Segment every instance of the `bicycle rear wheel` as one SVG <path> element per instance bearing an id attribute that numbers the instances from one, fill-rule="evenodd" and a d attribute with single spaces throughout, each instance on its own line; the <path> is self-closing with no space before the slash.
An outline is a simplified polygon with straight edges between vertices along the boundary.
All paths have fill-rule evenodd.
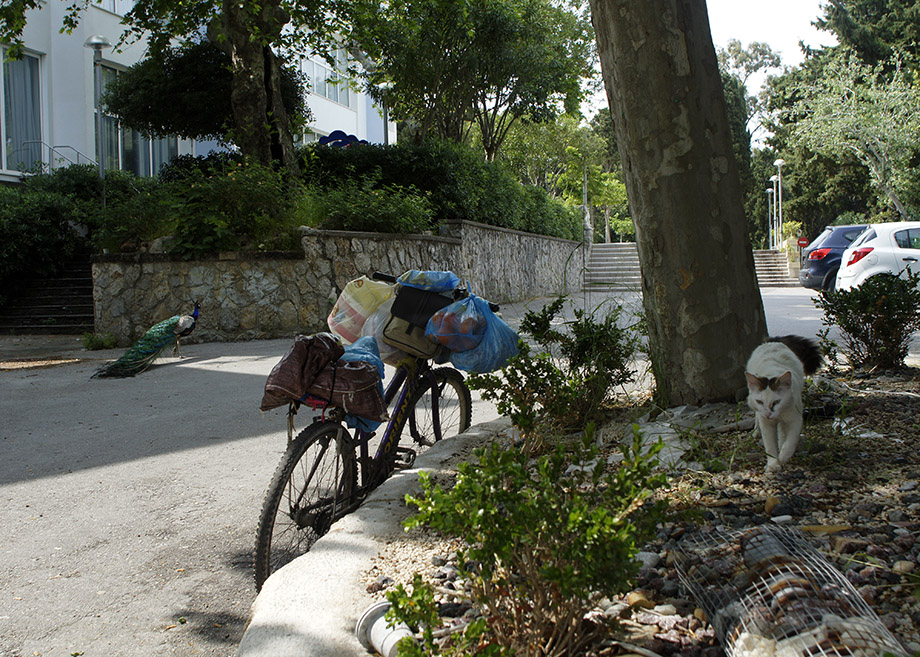
<path id="1" fill-rule="evenodd" d="M 396 431 L 399 438 L 397 454 L 402 467 L 411 466 L 416 456 L 425 451 L 438 440 L 454 436 L 467 430 L 471 425 L 472 404 L 470 392 L 461 373 L 452 367 L 440 367 L 431 369 L 430 376 L 426 375 L 410 402 L 410 411 Z M 437 401 L 437 415 L 435 415 L 435 397 Z"/>
<path id="2" fill-rule="evenodd" d="M 263 504 L 257 533 L 254 565 L 256 587 L 259 591 L 269 575 L 298 556 L 307 552 L 319 538 L 328 532 L 333 522 L 350 511 L 356 499 L 357 487 L 357 473 L 354 447 L 347 429 L 337 422 L 318 422 L 306 428 L 291 442 L 274 474 Z"/>

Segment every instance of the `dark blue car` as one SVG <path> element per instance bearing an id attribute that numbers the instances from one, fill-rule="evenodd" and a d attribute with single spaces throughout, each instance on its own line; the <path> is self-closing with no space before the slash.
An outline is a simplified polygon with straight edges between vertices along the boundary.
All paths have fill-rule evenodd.
<path id="1" fill-rule="evenodd" d="M 846 225 L 842 226 L 827 226 L 821 234 L 806 247 L 803 252 L 803 263 L 799 275 L 800 283 L 807 288 L 816 289 L 833 290 L 843 251 L 847 248 L 854 239 L 865 229 L 867 225 Z"/>

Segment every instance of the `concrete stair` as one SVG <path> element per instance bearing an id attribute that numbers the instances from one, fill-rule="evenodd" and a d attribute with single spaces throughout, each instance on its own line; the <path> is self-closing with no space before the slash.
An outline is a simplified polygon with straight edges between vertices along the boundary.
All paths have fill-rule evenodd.
<path id="1" fill-rule="evenodd" d="M 800 284 L 797 277 L 791 274 L 787 257 L 782 251 L 774 250 L 754 250 L 755 270 L 760 287 L 798 287 Z"/>
<path id="2" fill-rule="evenodd" d="M 30 280 L 0 311 L 0 334 L 80 334 L 94 330 L 93 286 L 90 257 L 88 253 L 81 253 L 65 265 L 64 269 L 59 276 Z"/>
<path id="3" fill-rule="evenodd" d="M 641 289 L 641 275 L 636 243 L 599 243 L 592 245 L 587 267 L 584 276 L 584 285 L 585 289 L 598 288 L 637 291 Z M 797 278 L 791 275 L 787 260 L 782 252 L 769 250 L 754 250 L 755 270 L 760 287 L 794 287 L 799 285 Z"/>

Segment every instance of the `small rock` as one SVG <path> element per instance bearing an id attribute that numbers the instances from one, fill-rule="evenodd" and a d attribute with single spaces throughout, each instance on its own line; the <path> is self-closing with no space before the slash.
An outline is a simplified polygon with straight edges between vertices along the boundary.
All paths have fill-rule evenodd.
<path id="1" fill-rule="evenodd" d="M 629 613 L 630 607 L 627 603 L 618 602 L 604 609 L 604 615 L 609 618 L 620 618 Z"/>
<path id="2" fill-rule="evenodd" d="M 916 568 L 916 564 L 913 562 L 905 560 L 901 560 L 894 563 L 893 570 L 897 573 L 905 574 L 912 573 Z"/>
<path id="3" fill-rule="evenodd" d="M 780 499 L 775 496 L 768 496 L 765 501 L 764 508 L 765 513 L 772 516 L 772 512 L 775 507 L 780 504 Z"/>
<path id="4" fill-rule="evenodd" d="M 648 597 L 647 593 L 641 590 L 636 590 L 627 594 L 626 601 L 630 607 L 648 609 L 652 609 L 655 605 Z"/>
<path id="5" fill-rule="evenodd" d="M 647 552 L 641 551 L 637 553 L 636 558 L 642 563 L 643 567 L 653 569 L 659 565 L 661 561 L 660 554 L 653 552 Z"/>
<path id="6" fill-rule="evenodd" d="M 774 523 L 778 525 L 783 525 L 792 523 L 794 519 L 792 515 L 777 515 L 779 516 L 772 517 L 771 520 Z"/>
<path id="7" fill-rule="evenodd" d="M 906 481 L 899 486 L 898 491 L 905 492 L 912 491 L 916 489 L 920 486 L 920 482 L 913 480 L 909 480 L 911 481 Z"/>
<path id="8" fill-rule="evenodd" d="M 672 616 L 677 614 L 677 609 L 674 605 L 670 604 L 663 604 L 654 606 L 653 611 L 663 616 Z"/>

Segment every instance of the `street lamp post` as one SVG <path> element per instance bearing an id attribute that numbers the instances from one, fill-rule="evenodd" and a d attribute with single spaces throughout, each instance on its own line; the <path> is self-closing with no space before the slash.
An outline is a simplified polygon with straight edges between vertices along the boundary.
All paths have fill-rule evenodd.
<path id="1" fill-rule="evenodd" d="M 769 179 L 773 184 L 772 192 L 773 207 L 771 215 L 770 238 L 770 249 L 776 249 L 777 205 L 777 187 L 779 179 L 778 175 L 774 175 Z"/>
<path id="2" fill-rule="evenodd" d="M 776 202 L 778 219 L 777 223 L 778 241 L 778 245 L 782 240 L 783 213 L 782 206 L 782 168 L 785 164 L 784 159 L 777 159 L 774 163 L 778 170 L 777 178 L 778 180 L 778 193 Z"/>
<path id="3" fill-rule="evenodd" d="M 96 131 L 95 140 L 99 177 L 104 178 L 103 137 L 103 117 L 100 102 L 102 91 L 102 50 L 111 46 L 107 38 L 101 35 L 92 35 L 83 43 L 85 47 L 93 50 L 94 76 L 94 106 L 96 114 Z"/>
<path id="4" fill-rule="evenodd" d="M 388 95 L 393 85 L 391 82 L 386 82 L 379 85 L 380 94 L 381 96 L 384 139 L 383 144 L 385 146 L 389 145 L 389 131 L 388 127 L 389 117 L 389 112 Z"/>
<path id="5" fill-rule="evenodd" d="M 773 227 L 773 198 L 774 190 L 771 188 L 767 188 L 766 192 L 768 200 L 768 244 L 769 248 L 772 248 Z"/>

